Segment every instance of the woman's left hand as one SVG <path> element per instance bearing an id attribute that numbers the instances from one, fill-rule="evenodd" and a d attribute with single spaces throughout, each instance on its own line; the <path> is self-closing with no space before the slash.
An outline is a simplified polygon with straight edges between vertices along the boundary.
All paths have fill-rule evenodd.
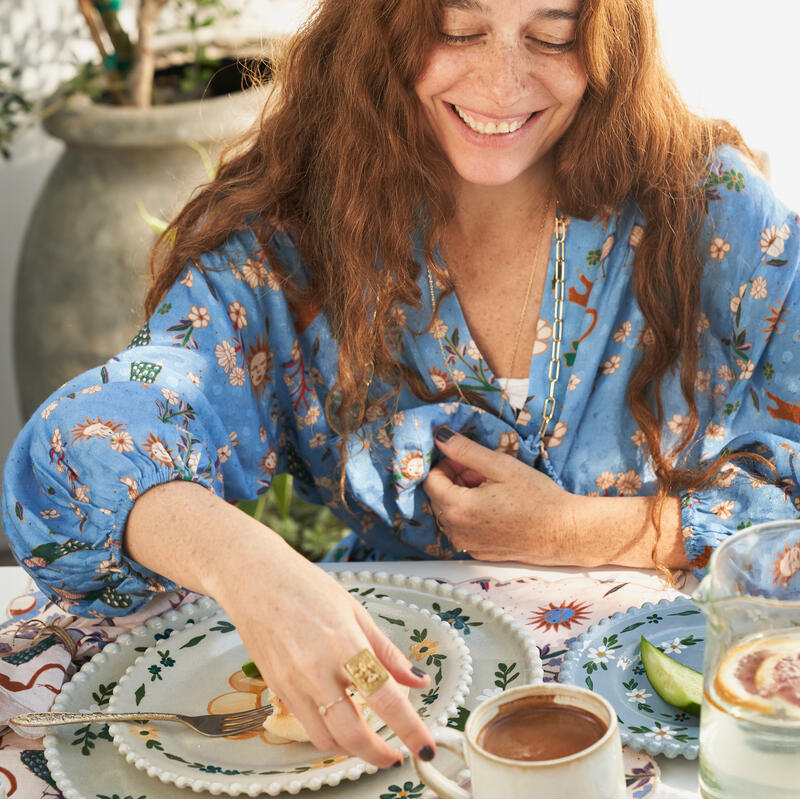
<path id="1" fill-rule="evenodd" d="M 572 509 L 576 497 L 562 489 L 546 475 L 520 461 L 512 455 L 492 450 L 446 428 L 439 428 L 434 439 L 445 457 L 430 472 L 423 485 L 430 500 L 438 525 L 454 546 L 480 560 L 499 561 L 515 560 L 542 565 L 581 563 Z"/>

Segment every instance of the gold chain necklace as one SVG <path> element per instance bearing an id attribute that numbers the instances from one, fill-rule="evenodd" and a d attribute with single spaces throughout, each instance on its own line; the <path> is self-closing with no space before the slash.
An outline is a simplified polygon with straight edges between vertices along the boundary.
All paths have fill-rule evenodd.
<path id="1" fill-rule="evenodd" d="M 546 432 L 555 412 L 555 390 L 560 374 L 560 352 L 562 337 L 565 278 L 565 251 L 566 225 L 563 217 L 556 215 L 555 220 L 556 252 L 556 264 L 553 290 L 554 298 L 554 317 L 550 364 L 548 368 L 549 392 L 544 404 L 539 432 L 540 441 L 544 440 Z M 544 216 L 537 246 L 537 254 L 529 278 L 521 316 L 518 324 L 512 356 L 512 372 L 526 312 L 544 227 L 548 216 L 547 211 Z M 455 378 L 443 346 L 441 338 L 437 338 L 446 369 L 463 402 L 468 404 L 459 383 Z M 427 274 L 432 312 L 435 310 L 436 300 L 432 273 L 428 265 Z M 499 414 L 502 414 L 506 398 L 506 393 L 504 388 Z"/>

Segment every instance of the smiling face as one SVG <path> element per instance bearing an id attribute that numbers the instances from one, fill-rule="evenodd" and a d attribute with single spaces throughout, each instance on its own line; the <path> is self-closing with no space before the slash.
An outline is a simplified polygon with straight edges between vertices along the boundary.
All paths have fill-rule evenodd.
<path id="1" fill-rule="evenodd" d="M 588 83 L 574 43 L 580 0 L 444 0 L 440 42 L 434 47 L 425 70 L 414 88 L 439 142 L 461 179 L 472 184 L 498 186 L 536 177 L 538 168 L 547 162 L 545 158 L 573 121 Z"/>

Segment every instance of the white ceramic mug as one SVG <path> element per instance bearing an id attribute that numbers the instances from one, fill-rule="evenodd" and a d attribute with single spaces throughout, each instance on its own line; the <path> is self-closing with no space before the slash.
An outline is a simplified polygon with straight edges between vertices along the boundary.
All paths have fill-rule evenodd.
<path id="1" fill-rule="evenodd" d="M 420 780 L 441 797 L 464 798 L 476 797 L 495 798 L 617 798 L 626 796 L 625 778 L 616 712 L 605 698 L 583 687 L 554 683 L 523 686 L 506 691 L 482 702 L 470 715 L 464 733 L 448 728 L 438 729 L 433 733 L 437 746 L 447 749 L 464 759 L 471 772 L 472 796 L 429 763 L 414 758 L 413 762 Z M 504 758 L 487 751 L 478 744 L 478 737 L 484 726 L 500 712 L 503 705 L 526 696 L 544 696 L 553 702 L 587 711 L 600 719 L 606 729 L 602 737 L 587 748 L 562 758 L 540 761 L 526 761 Z"/>

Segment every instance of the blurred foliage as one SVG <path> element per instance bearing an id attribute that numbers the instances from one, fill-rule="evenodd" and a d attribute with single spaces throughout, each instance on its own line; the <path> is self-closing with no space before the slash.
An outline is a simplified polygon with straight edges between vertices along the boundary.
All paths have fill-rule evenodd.
<path id="1" fill-rule="evenodd" d="M 327 553 L 349 530 L 342 522 L 338 520 L 326 506 L 319 506 L 306 502 L 294 492 L 292 475 L 284 474 L 275 477 L 269 491 L 254 501 L 239 501 L 238 507 L 282 536 L 293 548 L 312 561 L 320 561 Z"/>
<path id="2" fill-rule="evenodd" d="M 102 45 L 98 53 L 99 59 L 92 62 L 74 64 L 75 75 L 48 97 L 40 97 L 22 90 L 20 85 L 22 73 L 26 65 L 0 62 L 0 155 L 6 159 L 11 158 L 10 145 L 13 139 L 27 128 L 58 110 L 75 94 L 86 94 L 95 102 L 125 105 L 130 103 L 132 88 L 128 83 L 134 73 L 129 50 L 139 37 L 136 30 L 130 38 L 119 23 L 117 3 L 92 1 L 93 5 L 105 9 L 95 22 L 92 38 Z M 199 99 L 207 94 L 210 84 L 220 70 L 227 67 L 231 58 L 209 58 L 205 44 L 192 42 L 175 48 L 183 57 L 183 63 L 156 76 L 150 74 L 145 78 L 149 89 L 146 94 L 154 105 Z M 166 0 L 164 5 L 172 14 L 171 29 L 188 33 L 190 38 L 199 31 L 241 13 L 229 0 Z M 223 94 L 242 86 L 224 87 Z"/>

